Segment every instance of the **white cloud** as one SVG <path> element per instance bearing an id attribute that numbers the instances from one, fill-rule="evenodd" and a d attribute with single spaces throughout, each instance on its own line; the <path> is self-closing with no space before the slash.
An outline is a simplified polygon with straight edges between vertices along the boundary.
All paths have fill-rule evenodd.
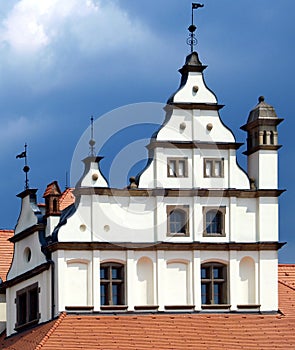
<path id="1" fill-rule="evenodd" d="M 98 65 L 102 66 L 109 61 L 109 57 L 114 57 L 113 69 L 118 71 L 122 70 L 120 66 L 124 60 L 130 62 L 130 56 L 143 59 L 143 52 L 148 51 L 152 48 L 159 47 L 159 38 L 145 25 L 137 18 L 130 16 L 127 11 L 119 7 L 115 0 L 68 0 L 64 1 L 52 0 L 17 0 L 9 8 L 6 4 L 0 13 L 0 72 L 3 81 L 7 81 L 9 85 L 14 84 L 22 84 L 36 91 L 47 90 L 65 84 L 70 84 L 73 79 L 78 80 Z"/>
<path id="2" fill-rule="evenodd" d="M 131 19 L 127 13 L 116 5 L 112 1 L 76 0 L 59 1 L 57 0 L 19 0 L 5 16 L 2 20 L 2 24 L 0 28 L 0 39 L 2 46 L 11 51 L 15 56 L 22 55 L 27 55 L 36 56 L 46 49 L 53 54 L 55 49 L 62 46 L 66 52 L 67 47 L 78 49 L 82 53 L 86 55 L 96 52 L 100 52 L 100 49 L 107 47 L 108 51 L 112 48 L 117 50 L 121 48 L 130 46 L 136 49 L 139 44 L 147 39 L 153 39 L 152 35 L 144 25 L 134 18 Z"/>

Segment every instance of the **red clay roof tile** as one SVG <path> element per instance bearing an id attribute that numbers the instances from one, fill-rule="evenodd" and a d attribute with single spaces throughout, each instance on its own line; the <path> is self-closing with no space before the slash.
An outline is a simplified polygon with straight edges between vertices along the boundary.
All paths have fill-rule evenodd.
<path id="1" fill-rule="evenodd" d="M 78 315 L 62 313 L 57 320 L 42 325 L 4 340 L 4 334 L 0 339 L 0 346 L 2 350 L 55 350 L 59 349 L 70 350 L 78 349 L 91 350 L 107 350 L 118 349 L 122 350 L 139 349 L 143 350 L 154 349 L 161 350 L 206 349 L 215 350 L 224 349 L 228 350 L 245 349 L 252 350 L 295 349 L 295 289 L 290 285 L 295 281 L 290 278 L 289 284 L 279 280 L 279 305 L 284 314 L 270 315 L 246 314 L 160 314 L 151 315 L 147 314 L 130 315 L 126 314 L 118 315 Z M 286 267 L 279 267 L 279 276 Z M 292 276 L 295 265 L 288 270 Z"/>
<path id="2" fill-rule="evenodd" d="M 57 181 L 54 181 L 49 184 L 48 184 L 46 189 L 43 195 L 43 197 L 47 197 L 49 195 L 60 195 L 61 193 L 59 186 Z"/>
<path id="3" fill-rule="evenodd" d="M 70 205 L 74 203 L 75 201 L 75 197 L 73 193 L 74 188 L 67 188 L 62 194 L 60 198 L 59 199 L 59 206 L 61 211 L 68 207 Z"/>
<path id="4" fill-rule="evenodd" d="M 14 249 L 13 245 L 14 244 L 7 240 L 13 236 L 14 231 L 12 230 L 0 230 L 0 276 L 4 282 L 5 280 L 6 282 L 6 276 L 9 270 L 12 261 L 13 255 L 13 249 Z"/>

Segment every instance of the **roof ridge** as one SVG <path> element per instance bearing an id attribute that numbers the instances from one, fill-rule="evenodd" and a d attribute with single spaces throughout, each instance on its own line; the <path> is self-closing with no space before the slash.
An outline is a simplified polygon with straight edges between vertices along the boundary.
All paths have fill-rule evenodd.
<path id="1" fill-rule="evenodd" d="M 277 265 L 282 266 L 289 266 L 290 267 L 295 266 L 295 263 L 280 263 Z"/>
<path id="2" fill-rule="evenodd" d="M 35 348 L 34 350 L 40 350 L 44 345 L 47 341 L 51 335 L 61 323 L 67 315 L 67 313 L 66 312 L 62 312 L 59 316 L 57 320 L 55 321 L 53 325 L 46 334 L 40 342 Z"/>
<path id="3" fill-rule="evenodd" d="M 295 287 L 291 285 L 287 282 L 279 279 L 278 282 L 295 291 Z"/>

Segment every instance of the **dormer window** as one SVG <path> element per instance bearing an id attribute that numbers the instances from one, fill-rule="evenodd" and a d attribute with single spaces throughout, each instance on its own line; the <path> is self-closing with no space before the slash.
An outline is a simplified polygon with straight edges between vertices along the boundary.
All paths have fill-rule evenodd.
<path id="1" fill-rule="evenodd" d="M 212 177 L 219 178 L 224 176 L 223 171 L 223 159 L 207 158 L 205 159 L 204 160 L 204 177 Z"/>
<path id="2" fill-rule="evenodd" d="M 15 328 L 17 330 L 22 328 L 26 326 L 32 325 L 38 323 L 40 317 L 39 312 L 39 293 L 38 282 L 32 285 L 17 291 L 16 296 L 17 321 Z"/>
<path id="3" fill-rule="evenodd" d="M 189 223 L 188 221 L 189 207 L 185 205 L 183 206 L 173 206 L 169 205 L 168 207 L 167 205 L 167 231 L 168 236 L 188 236 L 189 234 Z"/>
<path id="4" fill-rule="evenodd" d="M 167 161 L 167 176 L 170 177 L 187 177 L 188 175 L 187 167 L 188 161 L 188 159 L 186 158 L 168 158 Z"/>

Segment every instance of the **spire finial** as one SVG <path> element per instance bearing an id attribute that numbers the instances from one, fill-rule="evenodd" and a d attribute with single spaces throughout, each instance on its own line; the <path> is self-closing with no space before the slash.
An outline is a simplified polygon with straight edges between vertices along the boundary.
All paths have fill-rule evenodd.
<path id="1" fill-rule="evenodd" d="M 204 7 L 204 4 L 196 3 L 192 3 L 191 18 L 191 24 L 188 28 L 190 34 L 187 40 L 187 44 L 190 45 L 191 49 L 191 54 L 194 50 L 194 46 L 197 44 L 197 40 L 194 33 L 195 32 L 197 28 L 194 24 L 194 9 L 198 9 L 199 8 Z"/>
<path id="2" fill-rule="evenodd" d="M 95 156 L 95 143 L 96 143 L 94 139 L 93 130 L 93 116 L 91 116 L 91 139 L 89 140 L 90 150 L 90 156 Z"/>
<path id="3" fill-rule="evenodd" d="M 27 164 L 27 144 L 25 143 L 24 147 L 24 151 L 17 155 L 16 158 L 24 158 L 25 160 L 25 164 L 23 170 L 25 173 L 25 190 L 29 188 L 29 184 L 28 173 L 30 169 L 28 165 Z"/>

